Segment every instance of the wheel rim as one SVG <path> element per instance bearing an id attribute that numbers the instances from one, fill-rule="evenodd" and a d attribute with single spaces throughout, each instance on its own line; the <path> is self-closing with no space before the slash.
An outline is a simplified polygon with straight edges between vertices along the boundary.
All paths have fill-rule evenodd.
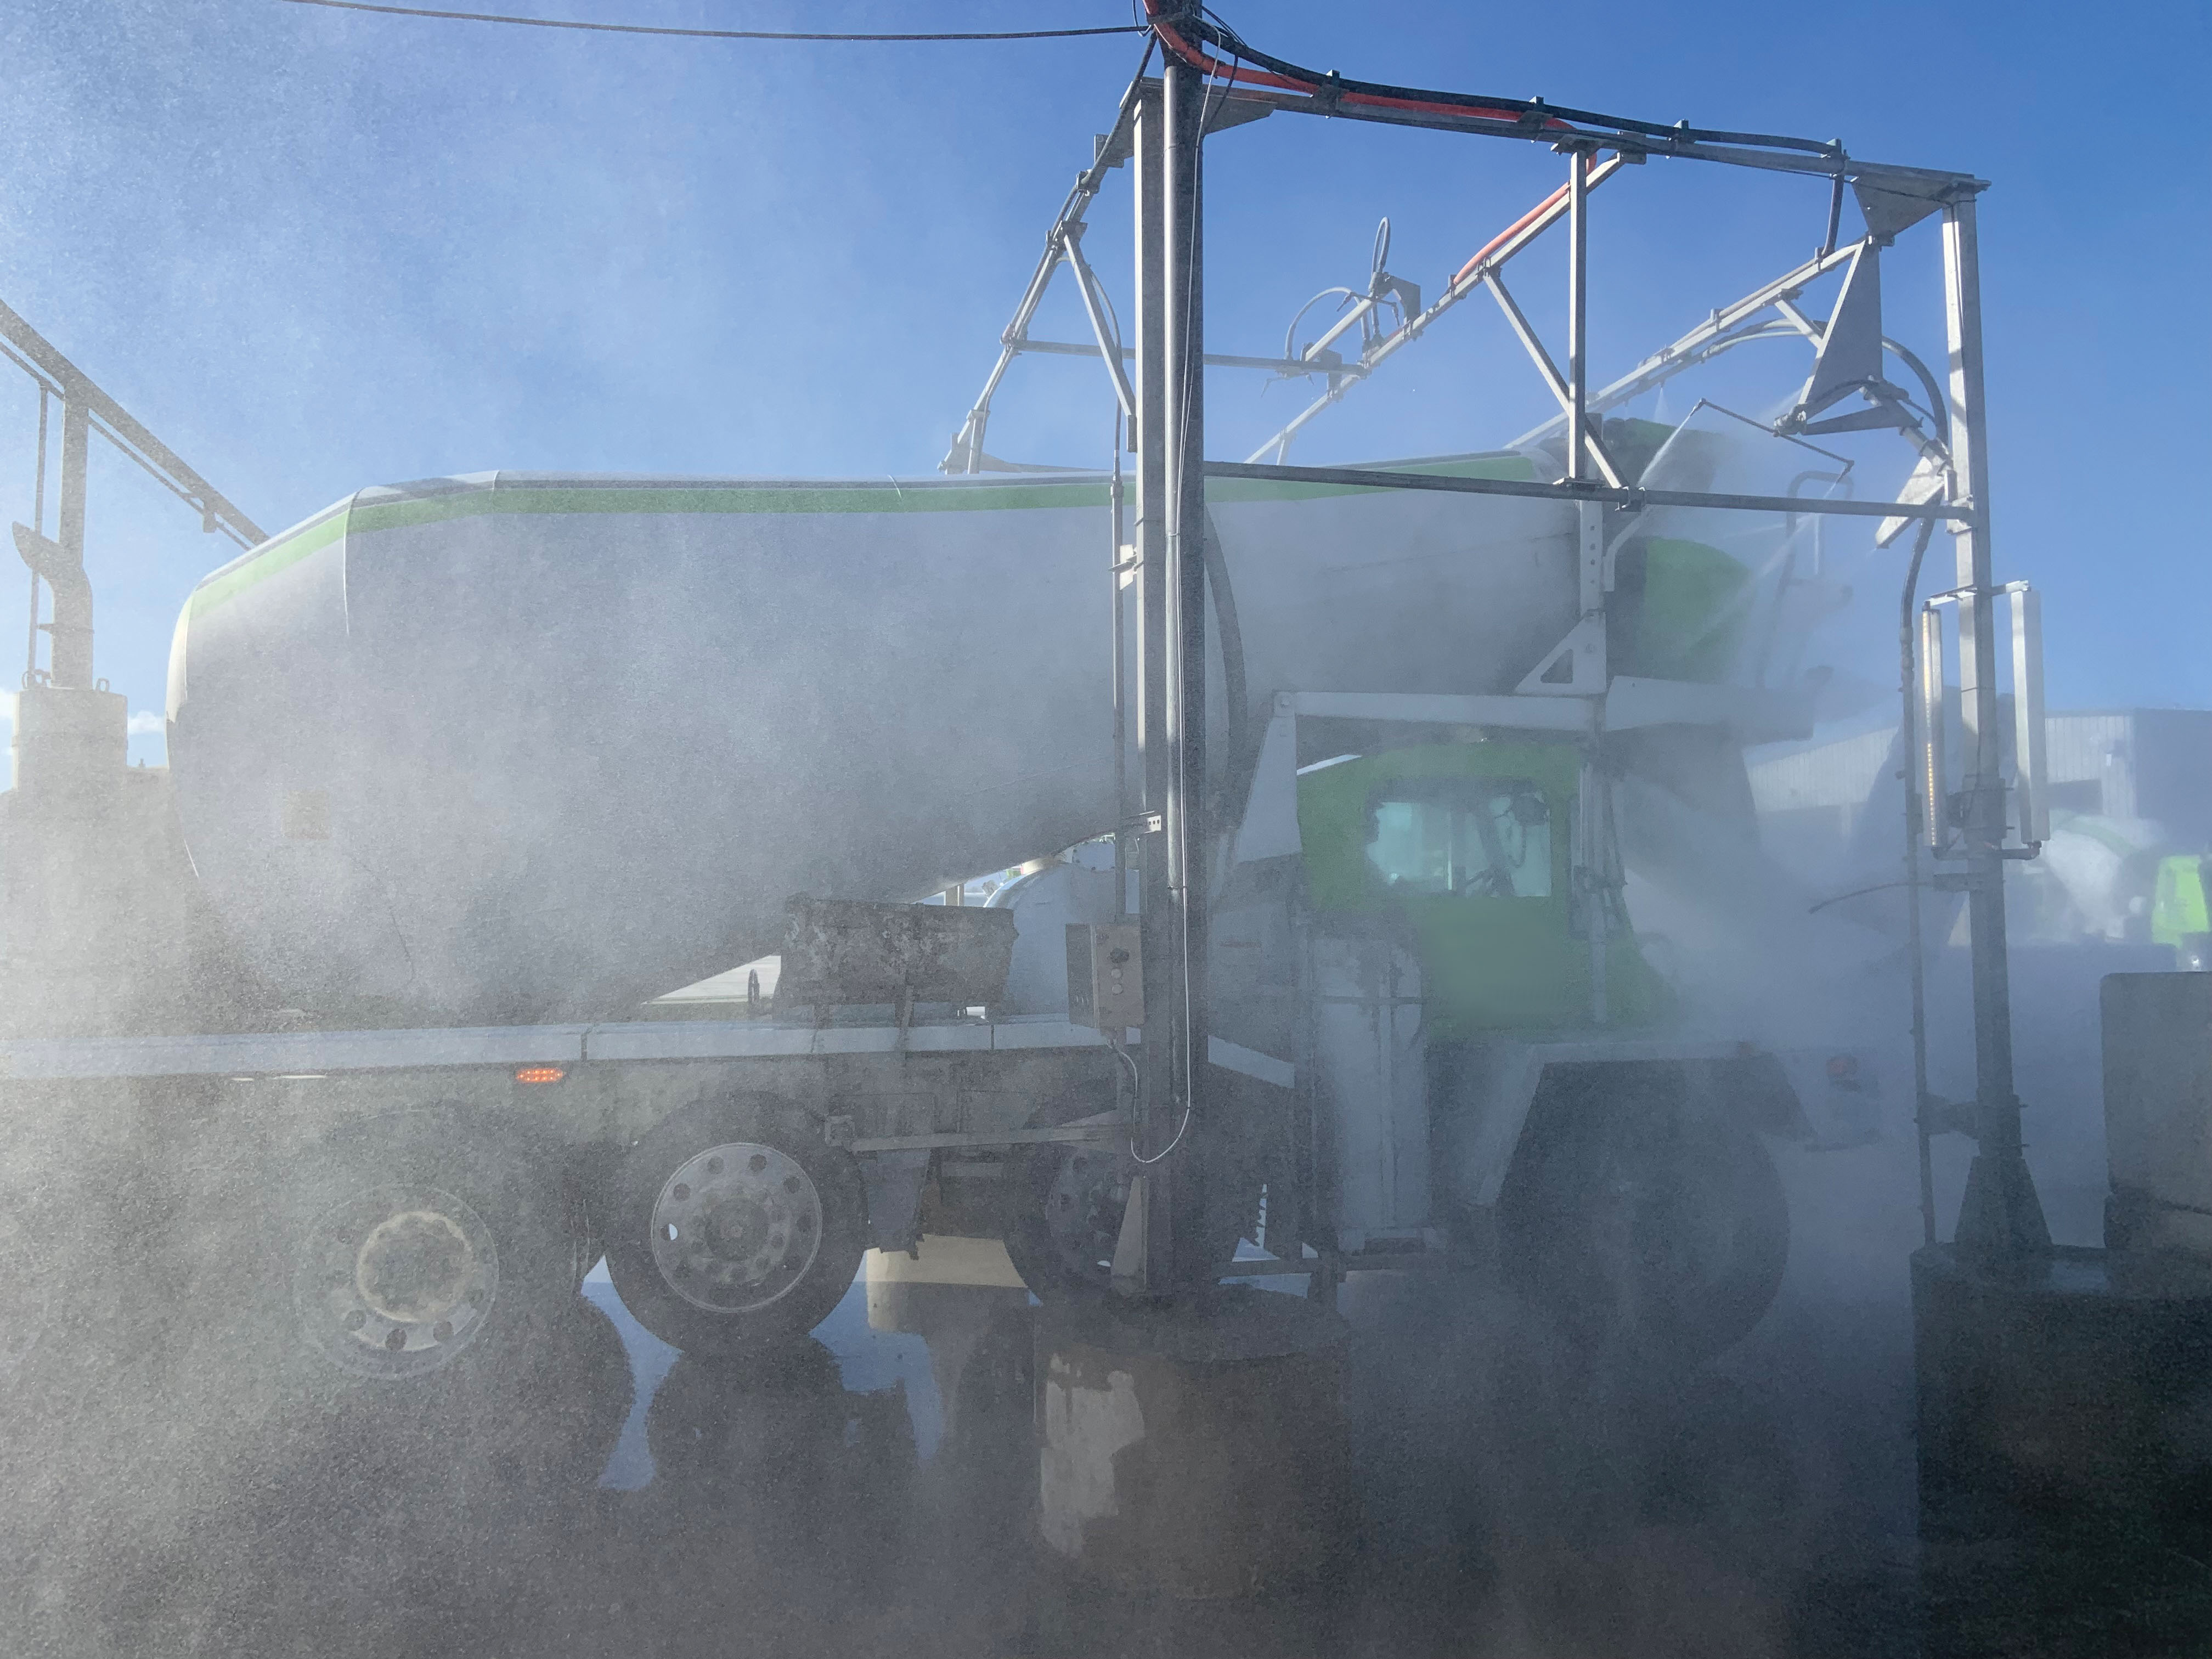
<path id="1" fill-rule="evenodd" d="M 1102 1282 L 1109 1279 L 1127 1199 L 1127 1188 L 1120 1182 L 1120 1158 L 1115 1153 L 1079 1148 L 1062 1157 L 1043 1204 L 1047 1232 L 1063 1265 L 1080 1277 Z"/>
<path id="2" fill-rule="evenodd" d="M 734 1141 L 704 1149 L 680 1164 L 666 1181 L 651 1213 L 650 1240 L 654 1263 L 668 1287 L 691 1305 L 717 1315 L 743 1314 L 763 1309 L 787 1294 L 805 1277 L 821 1250 L 824 1213 L 814 1181 L 796 1160 L 772 1146 Z"/>
<path id="3" fill-rule="evenodd" d="M 295 1281 L 295 1304 L 307 1341 L 343 1370 L 380 1379 L 417 1376 L 447 1364 L 479 1334 L 492 1307 L 499 1285 L 498 1253 L 491 1231 L 469 1205 L 449 1192 L 431 1187 L 388 1186 L 364 1191 L 326 1210 L 312 1229 Z"/>

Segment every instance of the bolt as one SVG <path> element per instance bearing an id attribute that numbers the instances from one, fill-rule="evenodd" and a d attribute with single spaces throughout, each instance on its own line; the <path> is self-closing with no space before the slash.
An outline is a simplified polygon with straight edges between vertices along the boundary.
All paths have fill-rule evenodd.
<path id="1" fill-rule="evenodd" d="M 691 1189 L 686 1183 L 678 1183 L 674 1188 L 672 1194 L 674 1200 L 679 1202 L 688 1200 L 691 1194 Z"/>
<path id="2" fill-rule="evenodd" d="M 718 1156 L 709 1158 L 706 1166 L 709 1174 L 718 1175 L 722 1173 L 725 1168 L 724 1160 Z"/>
<path id="3" fill-rule="evenodd" d="M 782 1188 L 788 1194 L 797 1194 L 800 1187 L 800 1181 L 798 1176 L 793 1175 L 786 1177 Z"/>
<path id="4" fill-rule="evenodd" d="M 364 1311 L 359 1309 L 355 1309 L 349 1311 L 344 1316 L 343 1322 L 345 1329 L 349 1331 L 357 1331 L 365 1324 L 367 1316 Z"/>
<path id="5" fill-rule="evenodd" d="M 748 1159 L 748 1167 L 750 1171 L 757 1175 L 764 1171 L 769 1164 L 766 1157 L 757 1152 Z"/>
<path id="6" fill-rule="evenodd" d="M 441 1343 L 450 1340 L 453 1334 L 453 1328 L 449 1322 L 441 1321 L 434 1325 L 432 1331 L 434 1340 Z"/>
<path id="7" fill-rule="evenodd" d="M 407 1344 L 407 1334 L 404 1328 L 396 1327 L 388 1333 L 384 1343 L 385 1347 L 391 1352 L 397 1352 L 404 1350 Z"/>

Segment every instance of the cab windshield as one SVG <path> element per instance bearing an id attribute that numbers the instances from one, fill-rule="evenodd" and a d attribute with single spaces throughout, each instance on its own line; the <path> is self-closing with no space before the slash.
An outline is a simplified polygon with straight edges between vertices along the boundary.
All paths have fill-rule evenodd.
<path id="1" fill-rule="evenodd" d="M 1382 879 L 1395 891 L 1427 895 L 1494 897 L 1548 897 L 1552 891 L 1551 818 L 1546 796 L 1530 780 L 1506 778 L 1401 780 L 1372 803 L 1366 858 Z"/>

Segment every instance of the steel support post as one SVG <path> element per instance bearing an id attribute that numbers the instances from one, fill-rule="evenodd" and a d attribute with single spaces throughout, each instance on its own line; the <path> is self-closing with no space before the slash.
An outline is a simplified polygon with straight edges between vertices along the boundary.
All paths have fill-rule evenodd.
<path id="1" fill-rule="evenodd" d="M 1213 1265 L 1205 1259 L 1204 1070 L 1206 940 L 1206 896 L 1211 837 L 1206 818 L 1206 568 L 1202 144 L 1207 89 L 1203 72 L 1170 58 L 1164 88 L 1167 138 L 1165 210 L 1168 560 L 1170 620 L 1169 741 L 1173 760 L 1164 826 L 1176 945 L 1170 963 L 1171 1088 L 1177 1108 L 1178 1164 L 1168 1188 L 1171 1227 L 1166 1249 L 1155 1249 L 1170 1285 L 1179 1288 L 1212 1280 Z"/>
<path id="2" fill-rule="evenodd" d="M 1170 631 L 1169 529 L 1170 520 L 1168 266 L 1167 251 L 1168 137 L 1165 101 L 1159 86 L 1149 84 L 1140 94 L 1134 134 L 1134 287 L 1137 611 L 1139 915 L 1147 993 L 1136 1144 L 1143 1157 L 1156 1158 L 1174 1143 L 1181 1118 L 1172 1036 L 1179 1019 L 1179 976 L 1170 969 L 1182 953 L 1165 825 L 1174 783 L 1170 687 L 1175 654 Z M 1166 1289 L 1172 1237 L 1173 1161 L 1164 1158 L 1144 1170 L 1141 1226 L 1142 1253 L 1121 1288 L 1155 1294 Z"/>
<path id="3" fill-rule="evenodd" d="M 1954 494 L 1963 495 L 1972 515 L 1955 528 L 1964 772 L 1958 813 L 1966 859 L 1977 1073 L 1975 1154 L 1955 1235 L 1960 1249 L 1991 1261 L 2012 1261 L 2047 1253 L 2050 1236 L 2022 1152 L 2021 1103 L 2014 1091 L 2004 896 L 2007 793 L 2001 776 L 2002 744 L 1995 612 L 2000 593 L 1992 582 L 1975 204 L 1969 193 L 1944 209 L 1942 238 L 1949 368 L 1948 392 Z"/>
<path id="4" fill-rule="evenodd" d="M 1598 733 L 1593 731 L 1586 747 L 1580 785 L 1579 840 L 1576 873 L 1580 886 L 1589 960 L 1590 1018 L 1601 1029 L 1609 1023 L 1607 972 L 1607 911 L 1610 900 L 1609 812 L 1605 810 L 1607 785 Z M 1589 477 L 1587 323 L 1589 270 L 1588 206 L 1589 152 L 1578 146 L 1569 149 L 1568 216 L 1569 221 L 1566 414 L 1569 421 L 1565 477 L 1572 483 Z M 1574 679 L 1590 678 L 1601 694 L 1609 683 L 1609 663 L 1606 660 L 1604 559 L 1606 507 L 1595 501 L 1577 502 L 1579 635 Z M 1595 652 L 1596 660 L 1587 666 L 1580 659 L 1584 652 Z"/>
<path id="5" fill-rule="evenodd" d="M 1588 426 L 1587 336 L 1589 153 L 1578 146 L 1569 149 L 1569 298 L 1567 341 L 1570 431 L 1566 455 L 1566 478 L 1577 481 L 1584 477 Z"/>
<path id="6" fill-rule="evenodd" d="M 81 572 L 84 565 L 89 427 L 88 412 L 82 399 L 73 398 L 64 405 L 56 540 L 70 570 Z M 48 586 L 55 597 L 49 627 L 51 683 L 59 687 L 89 687 L 94 684 L 92 603 L 88 581 L 49 579 Z"/>

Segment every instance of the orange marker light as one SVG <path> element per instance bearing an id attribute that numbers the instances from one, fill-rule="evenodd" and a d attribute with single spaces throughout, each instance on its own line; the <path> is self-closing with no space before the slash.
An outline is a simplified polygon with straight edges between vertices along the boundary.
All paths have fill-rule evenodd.
<path id="1" fill-rule="evenodd" d="M 564 1079 L 568 1070 L 563 1066 L 547 1065 L 519 1066 L 514 1073 L 514 1080 L 520 1084 L 546 1084 L 557 1083 Z"/>

